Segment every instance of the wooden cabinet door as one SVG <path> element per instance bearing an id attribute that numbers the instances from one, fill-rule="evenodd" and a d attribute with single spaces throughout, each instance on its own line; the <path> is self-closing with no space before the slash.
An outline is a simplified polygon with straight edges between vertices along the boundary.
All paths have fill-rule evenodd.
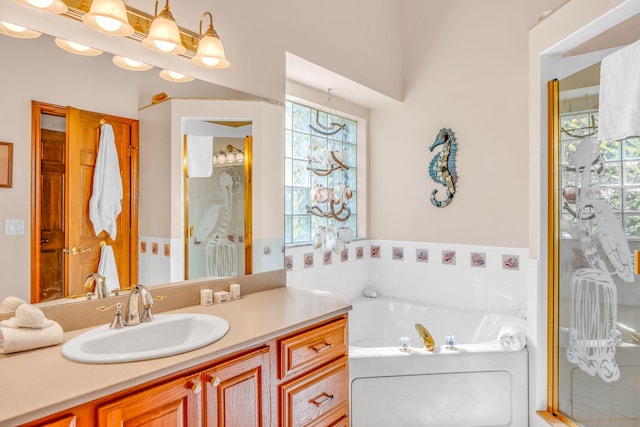
<path id="1" fill-rule="evenodd" d="M 193 375 L 150 388 L 107 404 L 99 406 L 97 412 L 97 426 L 102 427 L 202 427 L 201 383 L 199 375 Z"/>
<path id="2" fill-rule="evenodd" d="M 64 417 L 54 421 L 46 422 L 38 425 L 38 427 L 77 427 L 76 421 L 76 417 L 73 415 L 68 415 Z"/>
<path id="3" fill-rule="evenodd" d="M 205 398 L 205 425 L 209 427 L 269 427 L 270 419 L 269 386 L 269 348 L 265 347 L 221 364 L 203 373 L 203 381 L 206 381 Z"/>

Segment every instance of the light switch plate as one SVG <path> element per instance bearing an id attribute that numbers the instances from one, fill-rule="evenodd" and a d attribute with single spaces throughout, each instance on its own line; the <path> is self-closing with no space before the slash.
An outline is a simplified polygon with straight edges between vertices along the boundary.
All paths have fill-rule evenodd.
<path id="1" fill-rule="evenodd" d="M 16 235 L 24 235 L 24 219 L 5 219 L 5 236 Z"/>

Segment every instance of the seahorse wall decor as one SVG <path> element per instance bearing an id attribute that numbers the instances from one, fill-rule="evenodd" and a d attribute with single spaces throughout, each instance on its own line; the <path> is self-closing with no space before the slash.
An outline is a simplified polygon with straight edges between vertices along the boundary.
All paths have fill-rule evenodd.
<path id="1" fill-rule="evenodd" d="M 457 148 L 456 139 L 452 130 L 446 128 L 442 128 L 437 135 L 436 139 L 429 149 L 431 151 L 442 144 L 443 148 L 431 161 L 429 167 L 429 172 L 431 177 L 435 182 L 444 186 L 447 194 L 445 199 L 441 200 L 436 199 L 437 188 L 432 191 L 430 197 L 431 203 L 436 207 L 443 208 L 449 205 L 453 199 L 456 189 L 456 183 L 458 179 L 455 163 L 455 159 Z"/>

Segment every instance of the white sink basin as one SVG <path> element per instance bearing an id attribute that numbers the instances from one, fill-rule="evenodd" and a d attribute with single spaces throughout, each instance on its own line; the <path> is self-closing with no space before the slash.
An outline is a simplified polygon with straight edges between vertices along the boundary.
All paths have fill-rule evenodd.
<path id="1" fill-rule="evenodd" d="M 100 326 L 75 337 L 62 346 L 62 355 L 68 359 L 80 362 L 102 364 L 127 362 L 145 360 L 174 355 L 197 349 L 220 339 L 227 333 L 230 324 L 225 320 L 213 315 L 190 313 L 186 314 L 174 314 L 156 315 L 152 322 L 144 323 L 134 326 L 127 326 L 122 329 L 110 329 L 108 325 Z"/>

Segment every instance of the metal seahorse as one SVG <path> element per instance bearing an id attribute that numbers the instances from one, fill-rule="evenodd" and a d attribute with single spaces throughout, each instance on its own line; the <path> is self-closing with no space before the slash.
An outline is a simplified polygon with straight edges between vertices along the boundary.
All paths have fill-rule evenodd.
<path id="1" fill-rule="evenodd" d="M 448 206 L 451 202 L 456 191 L 456 183 L 458 179 L 455 164 L 455 157 L 457 149 L 456 139 L 454 133 L 451 129 L 442 128 L 439 132 L 434 142 L 428 150 L 432 151 L 437 147 L 441 145 L 443 146 L 442 150 L 434 157 L 430 163 L 429 170 L 430 176 L 435 182 L 444 186 L 447 194 L 446 198 L 442 200 L 436 200 L 437 189 L 433 190 L 430 197 L 431 203 L 438 208 L 442 208 Z"/>

